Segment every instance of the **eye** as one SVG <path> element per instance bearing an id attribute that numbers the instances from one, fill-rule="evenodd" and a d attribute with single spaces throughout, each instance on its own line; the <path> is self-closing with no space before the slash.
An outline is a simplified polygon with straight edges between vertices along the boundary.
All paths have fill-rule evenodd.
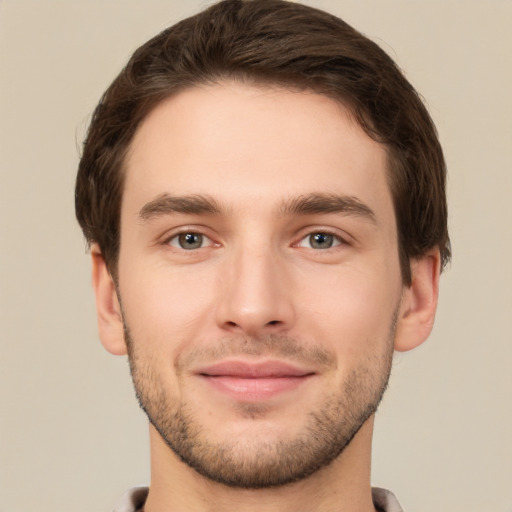
<path id="1" fill-rule="evenodd" d="M 193 250 L 205 247 L 211 245 L 211 240 L 207 237 L 202 234 L 193 232 L 185 232 L 174 236 L 167 241 L 170 246 L 186 250 Z"/>
<path id="2" fill-rule="evenodd" d="M 340 245 L 342 242 L 341 238 L 337 237 L 337 236 L 330 233 L 322 232 L 315 232 L 317 233 L 312 233 L 305 237 L 299 242 L 298 246 L 303 247 L 315 249 L 329 249 L 336 246 Z"/>

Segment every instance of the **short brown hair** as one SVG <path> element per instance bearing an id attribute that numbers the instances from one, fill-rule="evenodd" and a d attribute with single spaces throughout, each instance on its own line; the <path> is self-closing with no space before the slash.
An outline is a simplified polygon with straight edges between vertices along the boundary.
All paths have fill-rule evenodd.
<path id="1" fill-rule="evenodd" d="M 410 259 L 421 256 L 434 247 L 440 248 L 442 267 L 450 258 L 445 187 L 446 167 L 435 127 L 421 99 L 390 57 L 378 46 L 339 18 L 314 8 L 282 0 L 224 0 L 164 31 L 140 47 L 104 94 L 93 115 L 79 165 L 75 197 L 77 218 L 89 243 L 97 241 L 111 273 L 115 278 L 120 244 L 120 213 L 124 181 L 123 164 L 129 146 L 140 123 L 156 105 L 172 94 L 197 84 L 217 83 L 225 78 L 280 86 L 293 90 L 309 90 L 328 96 L 343 104 L 369 136 L 386 146 L 388 151 L 389 183 L 396 213 L 400 261 L 404 283 L 411 284 Z"/>

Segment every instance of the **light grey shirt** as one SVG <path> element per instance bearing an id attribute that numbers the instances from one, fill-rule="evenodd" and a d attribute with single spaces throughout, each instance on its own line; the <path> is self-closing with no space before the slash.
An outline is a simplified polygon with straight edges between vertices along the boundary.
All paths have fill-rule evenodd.
<path id="1" fill-rule="evenodd" d="M 136 487 L 129 490 L 123 495 L 113 511 L 114 512 L 134 512 L 141 511 L 144 505 L 148 492 L 148 487 Z M 380 488 L 372 488 L 372 494 L 374 505 L 379 512 L 403 512 L 403 510 L 395 497 L 390 491 Z"/>

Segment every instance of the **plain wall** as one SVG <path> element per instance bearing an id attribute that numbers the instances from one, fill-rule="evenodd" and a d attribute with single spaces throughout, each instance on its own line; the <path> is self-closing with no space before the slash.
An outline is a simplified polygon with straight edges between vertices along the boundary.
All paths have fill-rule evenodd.
<path id="1" fill-rule="evenodd" d="M 73 190 L 79 150 L 91 112 L 99 97 L 136 47 L 161 29 L 208 4 L 199 0 L 47 1 L 8 0 L 0 3 L 0 307 L 0 512 L 107 511 L 128 486 L 147 483 L 149 470 L 146 420 L 134 399 L 126 359 L 108 355 L 98 342 L 90 276 L 90 265 L 82 236 L 74 218 Z M 452 265 L 442 277 L 440 304 L 435 328 L 430 340 L 417 351 L 397 356 L 389 390 L 378 414 L 374 447 L 373 484 L 393 489 L 406 511 L 512 512 L 512 199 L 512 2 L 507 0 L 407 1 L 382 0 L 366 1 L 311 0 L 306 2 L 337 14 L 385 47 L 424 97 L 439 130 L 449 169 L 450 224 L 454 256 Z"/>

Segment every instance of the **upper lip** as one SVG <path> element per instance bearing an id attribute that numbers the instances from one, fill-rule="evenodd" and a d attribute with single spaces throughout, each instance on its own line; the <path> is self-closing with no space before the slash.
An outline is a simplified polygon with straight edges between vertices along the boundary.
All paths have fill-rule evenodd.
<path id="1" fill-rule="evenodd" d="M 301 368 L 286 362 L 271 360 L 260 362 L 250 362 L 235 360 L 229 360 L 216 363 L 200 368 L 197 372 L 197 374 L 208 376 L 217 377 L 225 376 L 243 378 L 264 378 L 303 377 L 315 373 L 308 369 Z"/>

